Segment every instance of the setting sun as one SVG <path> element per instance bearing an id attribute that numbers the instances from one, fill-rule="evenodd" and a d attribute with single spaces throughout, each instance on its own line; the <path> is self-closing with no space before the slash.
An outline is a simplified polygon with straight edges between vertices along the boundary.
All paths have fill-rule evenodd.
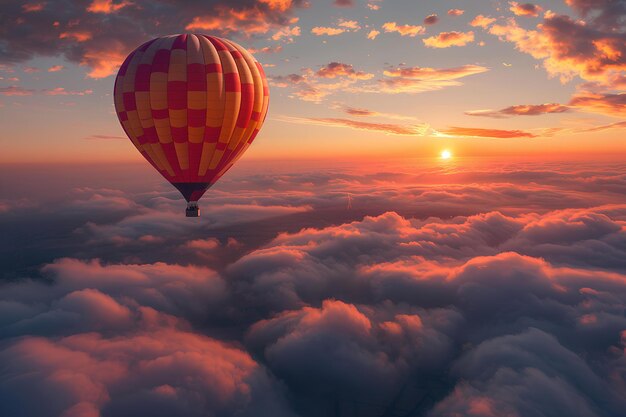
<path id="1" fill-rule="evenodd" d="M 626 417 L 626 0 L 0 0 L 0 343 L 0 417 L 111 417 L 133 415 L 184 417 L 205 416 L 347 417 L 396 416 L 518 416 Z"/>

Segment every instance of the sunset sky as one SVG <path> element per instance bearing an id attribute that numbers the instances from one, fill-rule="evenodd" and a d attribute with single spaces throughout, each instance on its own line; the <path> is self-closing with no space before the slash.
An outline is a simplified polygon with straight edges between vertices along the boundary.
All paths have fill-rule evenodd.
<path id="1" fill-rule="evenodd" d="M 117 0 L 0 2 L 0 417 L 382 417 L 619 417 L 626 408 L 626 0 L 564 0 L 524 2 L 481 0 Z M 189 31 L 230 39 L 248 48 L 265 67 L 272 97 L 266 124 L 248 151 L 199 201 L 201 217 L 187 218 L 183 196 L 141 157 L 120 126 L 113 103 L 113 85 L 120 63 L 138 46 L 156 37 Z"/>
<path id="2" fill-rule="evenodd" d="M 270 80 L 272 98 L 267 123 L 247 158 L 375 157 L 390 156 L 430 157 L 449 147 L 459 156 L 528 155 L 550 157 L 568 154 L 613 154 L 626 152 L 624 136 L 624 39 L 619 29 L 624 19 L 609 8 L 620 7 L 621 1 L 541 1 L 531 7 L 507 1 L 294 1 L 286 0 L 210 2 L 118 2 L 100 1 L 11 3 L 3 6 L 0 80 L 3 162 L 44 162 L 140 161 L 121 129 L 114 113 L 112 95 L 114 76 L 123 58 L 136 46 L 156 36 L 190 31 L 230 37 L 253 51 L 265 67 Z M 607 11 L 593 7 L 607 3 Z"/>

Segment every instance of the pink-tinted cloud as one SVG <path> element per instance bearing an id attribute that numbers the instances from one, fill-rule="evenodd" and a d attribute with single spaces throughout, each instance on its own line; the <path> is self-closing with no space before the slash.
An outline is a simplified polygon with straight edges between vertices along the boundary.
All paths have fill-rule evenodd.
<path id="1" fill-rule="evenodd" d="M 461 9 L 449 9 L 447 12 L 448 15 L 451 16 L 459 16 L 463 15 L 465 11 Z"/>
<path id="2" fill-rule="evenodd" d="M 387 33 L 398 33 L 402 36 L 406 36 L 413 37 L 424 33 L 426 29 L 422 26 L 412 25 L 400 25 L 395 22 L 388 22 L 382 25 L 382 29 Z"/>
<path id="3" fill-rule="evenodd" d="M 93 93 L 93 90 L 89 89 L 81 90 L 80 91 L 76 90 L 66 90 L 65 88 L 61 87 L 51 89 L 47 90 L 43 90 L 45 95 L 49 95 L 54 96 L 59 95 L 63 96 L 70 95 L 77 95 L 81 96 L 85 95 L 89 95 Z"/>
<path id="4" fill-rule="evenodd" d="M 465 114 L 472 116 L 478 116 L 496 118 L 504 118 L 514 116 L 535 116 L 545 114 L 563 113 L 571 110 L 570 107 L 556 103 L 545 103 L 547 104 L 531 105 L 518 105 L 512 106 L 499 110 L 478 110 L 465 112 Z"/>
<path id="5" fill-rule="evenodd" d="M 332 62 L 315 71 L 309 68 L 302 69 L 302 74 L 291 74 L 284 76 L 277 76 L 271 77 L 271 85 L 282 88 L 292 87 L 294 91 L 293 94 L 302 100 L 307 101 L 319 102 L 337 91 L 344 90 L 356 83 L 372 79 L 374 74 L 354 69 L 353 65 L 337 62 Z"/>
<path id="6" fill-rule="evenodd" d="M 378 114 L 379 113 L 366 109 L 349 107 L 345 109 L 346 113 L 353 116 L 374 116 Z"/>
<path id="7" fill-rule="evenodd" d="M 368 80 L 374 77 L 374 74 L 354 70 L 353 66 L 348 64 L 336 62 L 332 62 L 319 69 L 316 73 L 317 76 L 323 78 L 328 78 L 333 79 L 339 77 L 344 77 L 361 80 Z"/>
<path id="8" fill-rule="evenodd" d="M 0 87 L 0 94 L 7 96 L 28 96 L 33 95 L 34 91 L 34 90 L 30 89 L 26 89 L 22 87 L 16 86 L 11 86 L 7 87 Z"/>
<path id="9" fill-rule="evenodd" d="M 442 32 L 435 36 L 423 39 L 424 44 L 428 47 L 433 48 L 447 48 L 453 46 L 463 46 L 474 41 L 474 33 L 470 31 L 471 32 L 461 32 L 453 31 L 451 32 Z"/>
<path id="10" fill-rule="evenodd" d="M 610 86 L 614 78 L 626 69 L 626 50 L 623 33 L 613 31 L 604 31 L 596 29 L 582 21 L 573 19 L 567 16 L 552 14 L 546 17 L 542 24 L 538 25 L 537 30 L 528 30 L 521 27 L 511 18 L 506 24 L 497 24 L 490 27 L 489 31 L 503 40 L 514 43 L 518 49 L 531 55 L 535 58 L 543 60 L 543 64 L 549 74 L 560 77 L 562 81 L 569 81 L 576 75 L 586 80 L 600 82 Z"/>
<path id="11" fill-rule="evenodd" d="M 384 75 L 391 77 L 399 77 L 426 80 L 454 80 L 471 75 L 478 74 L 488 71 L 489 69 L 485 67 L 476 65 L 465 65 L 460 67 L 448 68 L 413 67 L 397 67 L 399 68 L 385 70 Z"/>
<path id="12" fill-rule="evenodd" d="M 43 10 L 46 5 L 46 2 L 39 2 L 37 3 L 27 3 L 22 5 L 22 10 L 27 13 L 38 12 Z"/>
<path id="13" fill-rule="evenodd" d="M 0 404 L 1 415 L 129 415 L 139 409 L 152 416 L 257 415 L 314 417 L 327 414 L 341 397 L 340 408 L 385 412 L 412 409 L 423 415 L 523 415 L 530 407 L 557 415 L 619 415 L 624 408 L 626 269 L 626 208 L 623 201 L 626 179 L 620 162 L 543 163 L 481 160 L 474 164 L 456 160 L 453 168 L 435 163 L 362 165 L 280 171 L 280 166 L 254 171 L 248 165 L 211 190 L 199 224 L 161 214 L 181 207 L 172 192 L 138 186 L 127 191 L 83 188 L 72 191 L 85 201 L 95 201 L 82 213 L 66 209 L 76 198 L 66 198 L 49 169 L 45 185 L 61 203 L 51 203 L 35 193 L 39 205 L 11 208 L 2 214 L 16 225 L 5 229 L 12 247 L 30 232 L 24 225 L 38 219 L 37 235 L 47 235 L 46 221 L 73 231 L 70 238 L 28 239 L 30 249 L 22 254 L 44 269 L 3 284 L 0 294 L 0 391 L 6 396 Z M 120 250 L 104 239 L 91 246 L 89 231 L 139 241 Z M 311 207 L 310 211 L 267 210 L 264 217 L 248 217 L 243 207 L 248 206 Z M 92 207 L 109 205 L 116 198 L 134 203 L 131 213 L 114 211 L 95 215 Z M 221 255 L 230 246 L 236 246 L 218 270 L 207 267 L 206 251 Z M 91 260 L 65 259 L 41 262 L 38 253 L 58 254 L 58 248 Z M 124 183 L 143 180 L 138 169 L 124 176 Z M 74 226 L 84 221 L 94 222 L 92 228 Z M 66 228 L 63 218 L 71 216 L 72 226 Z M 226 243 L 234 232 L 238 242 Z M 240 222 L 229 227 L 226 218 Z"/>
<path id="14" fill-rule="evenodd" d="M 95 333 L 86 333 L 58 339 L 49 339 L 33 337 L 20 340 L 1 353 L 2 361 L 10 360 L 12 374 L 21 376 L 20 381 L 4 388 L 18 399 L 25 399 L 23 389 L 36 393 L 55 392 L 55 404 L 29 401 L 24 402 L 21 411 L 26 414 L 51 413 L 68 416 L 99 416 L 104 406 L 116 413 L 126 413 L 139 406 L 145 410 L 154 409 L 151 414 L 157 413 L 159 408 L 178 409 L 177 415 L 181 415 L 186 408 L 201 409 L 215 413 L 231 414 L 238 410 L 249 408 L 275 415 L 286 415 L 279 402 L 267 404 L 266 400 L 272 397 L 279 398 L 270 381 L 247 353 L 210 338 L 150 321 L 158 318 L 155 313 L 145 309 L 143 313 L 146 329 L 124 336 L 108 337 Z M 261 395 L 269 398 L 254 398 Z M 120 390 L 120 386 L 128 387 Z"/>
<path id="15" fill-rule="evenodd" d="M 520 16 L 526 16 L 537 17 L 541 13 L 543 9 L 539 6 L 535 4 L 531 3 L 520 3 L 513 1 L 509 1 L 510 9 L 515 15 Z"/>
<path id="16" fill-rule="evenodd" d="M 286 117 L 281 120 L 289 122 L 326 126 L 347 128 L 375 132 L 380 132 L 395 135 L 409 135 L 422 136 L 430 131 L 430 127 L 426 124 L 418 125 L 404 125 L 385 123 L 376 123 L 354 120 L 338 118 L 306 118 Z"/>
<path id="17" fill-rule="evenodd" d="M 379 82 L 378 90 L 388 93 L 417 93 L 427 91 L 431 91 L 449 87 L 462 85 L 459 79 L 472 75 L 479 74 L 490 70 L 486 67 L 475 65 L 465 65 L 460 67 L 448 68 L 412 67 L 405 67 L 389 68 L 384 71 L 384 75 L 389 78 L 384 79 Z"/>
<path id="18" fill-rule="evenodd" d="M 94 35 L 90 31 L 86 30 L 71 30 L 69 31 L 63 32 L 59 34 L 59 39 L 71 39 L 77 42 L 85 42 L 92 39 Z"/>
<path id="19" fill-rule="evenodd" d="M 271 81 L 273 85 L 284 88 L 292 85 L 301 83 L 305 81 L 305 77 L 301 75 L 297 74 L 291 74 L 284 76 L 277 76 L 271 77 Z"/>
<path id="20" fill-rule="evenodd" d="M 220 241 L 214 238 L 208 239 L 199 239 L 190 241 L 185 244 L 185 248 L 196 250 L 214 250 L 220 246 Z"/>
<path id="21" fill-rule="evenodd" d="M 113 3 L 113 0 L 93 0 L 87 9 L 88 12 L 110 14 L 115 12 L 134 3 L 127 1 L 122 1 L 117 3 Z"/>
<path id="22" fill-rule="evenodd" d="M 435 14 L 432 14 L 428 16 L 423 20 L 423 24 L 427 26 L 433 25 L 437 23 L 439 21 L 439 17 Z"/>
<path id="23" fill-rule="evenodd" d="M 268 46 L 256 49 L 257 48 L 249 48 L 248 50 L 249 52 L 254 54 L 259 53 L 269 54 L 273 54 L 282 52 L 284 46 L 280 45 L 276 45 L 278 46 Z"/>
<path id="24" fill-rule="evenodd" d="M 281 29 L 277 31 L 272 35 L 272 39 L 276 41 L 283 39 L 285 39 L 289 42 L 292 42 L 294 37 L 297 37 L 301 35 L 301 28 L 298 26 L 289 27 L 289 26 Z"/>
<path id="25" fill-rule="evenodd" d="M 605 93 L 581 92 L 574 95 L 571 99 L 569 105 L 585 111 L 603 114 L 616 117 L 623 117 L 626 111 L 626 93 L 615 93 L 617 94 Z"/>
<path id="26" fill-rule="evenodd" d="M 415 122 L 417 118 L 393 113 L 389 113 L 376 111 L 369 109 L 363 108 L 359 108 L 347 106 L 347 107 L 340 108 L 343 112 L 351 116 L 362 117 L 380 117 L 389 119 L 400 120 L 407 120 Z"/>

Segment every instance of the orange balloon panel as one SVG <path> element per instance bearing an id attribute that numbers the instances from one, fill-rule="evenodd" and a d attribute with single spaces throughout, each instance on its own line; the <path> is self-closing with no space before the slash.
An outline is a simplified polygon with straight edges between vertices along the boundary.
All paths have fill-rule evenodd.
<path id="1" fill-rule="evenodd" d="M 130 54 L 122 65 L 115 80 L 114 97 L 117 114 L 124 130 L 138 150 L 166 179 L 179 189 L 187 201 L 197 201 L 211 185 L 221 177 L 246 150 L 256 137 L 265 119 L 269 102 L 269 87 L 262 67 L 248 51 L 234 42 L 225 39 L 197 34 L 183 34 L 158 38 L 144 44 Z"/>

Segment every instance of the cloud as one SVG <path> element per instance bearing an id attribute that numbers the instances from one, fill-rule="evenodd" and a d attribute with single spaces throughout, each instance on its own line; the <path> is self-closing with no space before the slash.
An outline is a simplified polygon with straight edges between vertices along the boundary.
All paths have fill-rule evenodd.
<path id="1" fill-rule="evenodd" d="M 271 368 L 296 389 L 342 392 L 347 398 L 382 397 L 391 383 L 396 393 L 412 384 L 406 373 L 422 373 L 427 365 L 432 373 L 448 360 L 450 338 L 467 343 L 462 353 L 452 361 L 454 392 L 434 391 L 432 395 L 444 398 L 433 410 L 434 415 L 447 415 L 453 407 L 477 410 L 493 409 L 521 414 L 527 403 L 497 394 L 504 383 L 497 375 L 529 371 L 547 375 L 573 395 L 606 405 L 607 416 L 624 405 L 619 388 L 612 385 L 609 368 L 613 359 L 602 350 L 613 345 L 625 322 L 618 308 L 603 320 L 607 328 L 592 330 L 582 317 L 623 305 L 626 276 L 600 270 L 556 267 L 539 258 L 506 251 L 509 244 L 521 251 L 533 249 L 557 260 L 559 250 L 550 250 L 532 230 L 537 226 L 548 236 L 561 236 L 562 242 L 549 242 L 565 250 L 574 242 L 579 242 L 564 263 L 593 260 L 594 256 L 583 256 L 581 244 L 593 247 L 597 238 L 610 243 L 610 248 L 617 249 L 622 241 L 615 238 L 620 228 L 615 222 L 598 214 L 604 211 L 609 209 L 577 210 L 537 217 L 527 229 L 525 217 L 511 218 L 495 213 L 442 222 L 409 220 L 391 213 L 346 224 L 282 235 L 265 248 L 241 259 L 230 270 L 235 276 L 250 277 L 249 271 L 265 271 L 259 279 L 247 278 L 243 289 L 276 296 L 263 299 L 269 311 L 288 310 L 253 324 L 247 338 L 249 347 L 263 355 Z M 534 379 L 514 379 L 514 386 L 530 394 L 532 407 L 545 408 Z M 580 349 L 600 355 L 608 368 L 594 366 L 578 353 Z M 597 346 L 582 335 L 597 331 L 607 337 Z M 563 395 L 564 401 L 552 403 L 557 410 L 567 412 L 571 396 Z M 558 344 L 557 338 L 577 342 L 572 351 Z M 560 218 L 567 229 L 557 232 L 551 218 Z M 469 387 L 478 390 L 474 396 L 457 395 Z M 522 245 L 519 236 L 534 235 L 533 241 Z M 442 344 L 432 351 L 422 350 L 434 343 Z M 595 213 L 596 221 L 584 220 Z M 377 385 L 376 380 L 384 380 L 386 385 Z M 582 323 L 572 327 L 572 320 Z M 476 256 L 491 251 L 492 255 Z M 343 367 L 327 365 L 341 363 Z"/>
<path id="2" fill-rule="evenodd" d="M 284 76 L 277 76 L 271 77 L 270 81 L 271 85 L 282 88 L 290 87 L 294 89 L 294 95 L 302 100 L 306 101 L 319 102 L 327 96 L 339 90 L 344 90 L 355 83 L 373 78 L 374 74 L 356 70 L 352 65 L 338 62 L 332 62 L 315 71 L 309 68 L 302 69 L 302 74 L 291 74 Z"/>
<path id="3" fill-rule="evenodd" d="M 294 37 L 297 37 L 301 35 L 301 29 L 298 25 L 293 27 L 286 27 L 281 29 L 277 31 L 272 35 L 272 39 L 276 41 L 286 38 L 290 42 L 292 42 Z"/>
<path id="4" fill-rule="evenodd" d="M 494 22 L 497 20 L 494 18 L 482 15 L 477 15 L 470 23 L 471 26 L 475 27 L 479 27 L 486 28 Z"/>
<path id="5" fill-rule="evenodd" d="M 586 80 L 611 85 L 613 79 L 625 69 L 625 63 L 626 52 L 623 32 L 611 31 L 604 31 L 599 28 L 580 20 L 576 20 L 564 15 L 549 14 L 535 30 L 527 30 L 519 26 L 513 19 L 509 19 L 506 25 L 497 24 L 490 27 L 489 32 L 497 36 L 502 40 L 514 43 L 517 49 L 529 54 L 535 58 L 543 60 L 543 65 L 550 75 L 559 77 L 564 82 L 569 81 L 576 75 Z"/>
<path id="6" fill-rule="evenodd" d="M 1 415 L 131 415 L 139 409 L 152 416 L 257 415 L 314 417 L 338 409 L 379 415 L 414 409 L 417 415 L 526 415 L 537 411 L 559 415 L 615 416 L 626 406 L 625 307 L 626 303 L 626 179 L 620 162 L 581 160 L 558 164 L 536 160 L 469 163 L 457 160 L 454 167 L 414 160 L 409 163 L 343 164 L 326 168 L 305 163 L 295 168 L 248 161 L 214 187 L 203 207 L 203 217 L 191 223 L 180 212 L 185 203 L 163 184 L 147 190 L 142 167 L 95 167 L 76 176 L 67 167 L 46 169 L 46 185 L 31 189 L 32 204 L 17 204 L 13 189 L 27 183 L 10 184 L 0 194 L 0 215 L 5 224 L 2 271 L 18 270 L 13 262 L 27 262 L 28 267 L 4 279 L 0 293 L 0 405 Z M 96 188 L 113 178 L 122 178 L 123 190 Z M 11 169 L 19 181 L 27 181 L 30 167 Z M 104 238 L 130 238 L 119 246 Z M 91 185 L 70 191 L 80 181 Z M 245 215 L 261 209 L 263 216 Z"/>
<path id="7" fill-rule="evenodd" d="M 438 16 L 435 14 L 431 14 L 424 19 L 423 23 L 427 26 L 436 24 L 439 20 Z"/>
<path id="8" fill-rule="evenodd" d="M 406 116 L 398 114 L 382 112 L 372 110 L 364 108 L 357 108 L 348 106 L 346 107 L 340 107 L 343 112 L 351 116 L 362 117 L 380 117 L 389 119 L 402 120 L 407 120 L 416 121 L 417 119 L 411 116 Z"/>
<path id="9" fill-rule="evenodd" d="M 523 333 L 499 337 L 479 345 L 474 351 L 462 358 L 456 366 L 455 371 L 459 378 L 466 381 L 459 384 L 453 393 L 435 408 L 433 415 L 440 416 L 453 414 L 492 415 L 518 414 L 529 410 L 528 403 L 532 404 L 531 408 L 557 414 L 575 414 L 583 416 L 597 416 L 595 403 L 605 401 L 609 410 L 619 407 L 620 401 L 612 397 L 612 389 L 600 380 L 591 368 L 574 353 L 561 344 L 558 339 L 540 330 L 531 328 Z"/>
<path id="10" fill-rule="evenodd" d="M 248 48 L 249 52 L 254 54 L 259 53 L 269 54 L 273 54 L 282 52 L 283 48 L 281 44 L 276 46 L 268 46 L 260 48 Z"/>
<path id="11" fill-rule="evenodd" d="M 275 415 L 292 415 L 279 403 L 268 406 L 268 397 L 273 396 L 271 382 L 246 353 L 202 336 L 175 330 L 164 329 L 125 337 L 107 338 L 94 333 L 83 334 L 57 340 L 38 338 L 28 338 L 14 344 L 3 352 L 2 361 L 11 360 L 10 372 L 21 377 L 17 383 L 3 383 L 4 392 L 13 396 L 23 404 L 19 412 L 27 416 L 51 412 L 56 415 L 75 416 L 122 415 L 140 407 L 152 415 L 200 416 L 203 411 L 213 413 L 252 415 L 257 412 L 266 412 Z M 55 392 L 54 404 L 26 401 L 24 390 L 37 393 Z M 4 405 L 5 412 L 16 411 L 9 405 Z"/>
<path id="12" fill-rule="evenodd" d="M 346 32 L 346 30 L 342 28 L 326 27 L 315 27 L 311 29 L 311 33 L 317 36 L 322 36 L 324 35 L 329 36 L 334 36 L 339 35 Z"/>
<path id="13" fill-rule="evenodd" d="M 607 125 L 603 125 L 594 127 L 593 128 L 585 129 L 586 132 L 594 132 L 607 130 L 611 129 L 622 128 L 626 128 L 626 122 L 615 122 L 617 123 L 612 123 Z"/>
<path id="14" fill-rule="evenodd" d="M 492 129 L 480 128 L 458 127 L 452 127 L 447 129 L 441 130 L 443 133 L 454 136 L 482 137 L 493 138 L 517 138 L 526 137 L 531 138 L 536 136 L 528 132 L 517 130 L 508 130 Z"/>
<path id="15" fill-rule="evenodd" d="M 213 238 L 210 239 L 199 239 L 190 241 L 185 244 L 185 247 L 189 249 L 200 250 L 212 250 L 218 248 L 220 244 L 219 240 Z"/>
<path id="16" fill-rule="evenodd" d="M 545 103 L 547 104 L 531 105 L 518 105 L 512 106 L 499 110 L 478 110 L 465 112 L 466 115 L 496 118 L 503 118 L 515 116 L 535 116 L 545 114 L 562 113 L 570 111 L 570 107 L 555 103 Z"/>
<path id="17" fill-rule="evenodd" d="M 367 38 L 371 40 L 377 39 L 376 38 L 380 33 L 380 31 L 376 30 L 372 30 L 368 33 Z"/>
<path id="18" fill-rule="evenodd" d="M 352 31 L 358 31 L 362 28 L 361 27 L 358 21 L 352 20 L 345 20 L 341 19 L 338 24 L 338 26 L 345 28 Z"/>
<path id="19" fill-rule="evenodd" d="M 424 44 L 428 47 L 435 48 L 447 48 L 453 46 L 463 46 L 474 41 L 474 33 L 470 31 L 471 32 L 460 32 L 454 31 L 452 32 L 442 32 L 438 35 L 423 39 Z"/>
<path id="20" fill-rule="evenodd" d="M 416 125 L 402 125 L 386 123 L 375 123 L 339 118 L 310 118 L 284 117 L 281 120 L 289 122 L 336 127 L 341 127 L 367 131 L 380 132 L 395 135 L 409 135 L 424 136 L 429 132 L 430 126 L 426 124 Z"/>
<path id="21" fill-rule="evenodd" d="M 412 67 L 403 67 L 389 68 L 384 71 L 384 76 L 389 77 L 379 81 L 379 85 L 374 88 L 374 91 L 380 91 L 393 94 L 402 93 L 416 93 L 437 90 L 448 87 L 462 85 L 459 79 L 472 75 L 479 74 L 490 70 L 486 67 L 475 65 L 465 65 L 460 67 L 448 68 Z"/>
<path id="22" fill-rule="evenodd" d="M 34 91 L 34 90 L 30 89 L 26 89 L 22 87 L 16 86 L 11 86 L 7 87 L 0 87 L 0 94 L 7 96 L 29 96 L 33 95 Z"/>
<path id="23" fill-rule="evenodd" d="M 36 67 L 30 66 L 25 66 L 23 69 L 24 72 L 29 74 L 36 73 L 41 71 L 41 69 Z"/>
<path id="24" fill-rule="evenodd" d="M 63 70 L 65 67 L 62 65 L 56 65 L 49 67 L 47 71 L 50 72 L 57 72 Z"/>
<path id="25" fill-rule="evenodd" d="M 391 77 L 399 77 L 423 80 L 454 80 L 471 75 L 478 74 L 488 71 L 489 69 L 485 67 L 476 65 L 465 65 L 460 67 L 448 68 L 413 67 L 397 67 L 399 68 L 385 70 L 384 75 Z"/>
<path id="26" fill-rule="evenodd" d="M 421 34 L 425 33 L 425 29 L 423 26 L 409 25 L 399 25 L 395 22 L 388 22 L 382 25 L 382 29 L 387 33 L 394 33 L 394 32 L 398 33 L 402 36 L 414 37 Z"/>
<path id="27" fill-rule="evenodd" d="M 537 17 L 541 13 L 543 9 L 539 6 L 535 4 L 531 3 L 524 3 L 520 4 L 520 3 L 514 1 L 510 1 L 510 9 L 515 15 L 520 16 L 526 16 Z"/>
<path id="28" fill-rule="evenodd" d="M 289 74 L 285 76 L 275 76 L 271 77 L 271 81 L 273 85 L 283 88 L 296 84 L 298 84 L 305 81 L 305 77 L 301 75 L 297 74 Z"/>
<path id="29" fill-rule="evenodd" d="M 97 0 L 87 4 L 48 2 L 37 10 L 28 11 L 19 4 L 7 4 L 2 6 L 3 25 L 6 29 L 0 37 L 3 47 L 3 63 L 25 62 L 37 56 L 63 57 L 67 60 L 87 67 L 89 77 L 102 78 L 113 74 L 130 51 L 148 39 L 167 33 L 179 33 L 185 30 L 210 30 L 218 34 L 231 34 L 243 36 L 262 34 L 288 26 L 292 18 L 292 11 L 304 3 L 298 0 L 289 1 L 241 0 L 227 2 L 220 0 L 185 2 L 184 7 L 177 3 L 165 0 L 153 1 L 140 0 L 117 2 Z M 29 27 L 38 29 L 25 31 L 20 29 Z"/>
<path id="30" fill-rule="evenodd" d="M 22 10 L 27 13 L 38 12 L 42 10 L 43 10 L 46 5 L 46 2 L 41 2 L 37 3 L 27 3 L 22 5 Z"/>
<path id="31" fill-rule="evenodd" d="M 45 95 L 54 96 L 60 95 L 64 96 L 68 95 L 79 96 L 89 95 L 93 93 L 93 90 L 89 89 L 81 90 L 67 90 L 63 87 L 59 87 L 51 89 L 44 89 L 39 91 L 32 89 L 26 89 L 22 87 L 17 86 L 1 87 L 0 90 L 0 94 L 7 96 L 30 96 L 36 93 L 41 93 Z"/>
<path id="32" fill-rule="evenodd" d="M 352 65 L 336 62 L 332 62 L 320 68 L 316 73 L 316 76 L 323 78 L 328 78 L 333 79 L 339 77 L 344 77 L 361 80 L 368 80 L 374 77 L 374 74 L 367 73 L 360 71 L 355 71 Z"/>
<path id="33" fill-rule="evenodd" d="M 447 12 L 448 15 L 451 16 L 459 16 L 463 15 L 465 11 L 461 9 L 449 9 Z"/>
<path id="34" fill-rule="evenodd" d="M 584 111 L 603 114 L 615 117 L 623 117 L 626 110 L 626 93 L 619 93 L 615 94 L 607 93 L 580 92 L 574 95 L 571 99 L 569 105 L 573 107 L 578 108 Z"/>
<path id="35" fill-rule="evenodd" d="M 66 90 L 65 88 L 61 87 L 51 89 L 47 90 L 43 90 L 45 95 L 50 95 L 54 96 L 59 95 L 65 96 L 66 95 L 77 95 L 81 96 L 85 95 L 89 95 L 93 93 L 93 90 L 89 89 L 81 90 Z"/>
<path id="36" fill-rule="evenodd" d="M 133 4 L 132 2 L 128 1 L 124 1 L 114 4 L 112 0 L 94 0 L 87 9 L 88 12 L 110 14 L 118 11 L 123 8 Z"/>
<path id="37" fill-rule="evenodd" d="M 367 109 L 347 107 L 344 111 L 348 114 L 354 116 L 374 116 L 380 114 L 378 113 Z"/>
<path id="38" fill-rule="evenodd" d="M 594 24 L 601 27 L 606 30 L 623 29 L 624 22 L 623 17 L 626 13 L 626 4 L 620 1 L 600 0 L 564 0 L 567 4 L 579 12 L 583 17 L 587 18 L 591 17 Z"/>
<path id="39" fill-rule="evenodd" d="M 258 322 L 251 328 L 247 338 L 249 344 L 262 351 L 271 368 L 292 386 L 327 395 L 335 391 L 350 396 L 372 394 L 378 397 L 396 390 L 400 387 L 402 380 L 409 370 L 403 359 L 413 357 L 424 368 L 439 362 L 448 355 L 451 348 L 449 340 L 430 327 L 430 317 L 421 317 L 417 314 L 395 314 L 385 320 L 370 309 L 360 309 L 355 305 L 333 300 L 325 300 L 319 308 L 305 307 L 298 311 L 285 312 L 272 319 Z M 452 319 L 442 314 L 439 318 L 443 321 Z M 308 361 L 301 361 L 301 357 L 307 357 Z M 327 366 L 333 362 L 337 366 Z M 387 386 L 380 384 L 384 380 Z"/>

